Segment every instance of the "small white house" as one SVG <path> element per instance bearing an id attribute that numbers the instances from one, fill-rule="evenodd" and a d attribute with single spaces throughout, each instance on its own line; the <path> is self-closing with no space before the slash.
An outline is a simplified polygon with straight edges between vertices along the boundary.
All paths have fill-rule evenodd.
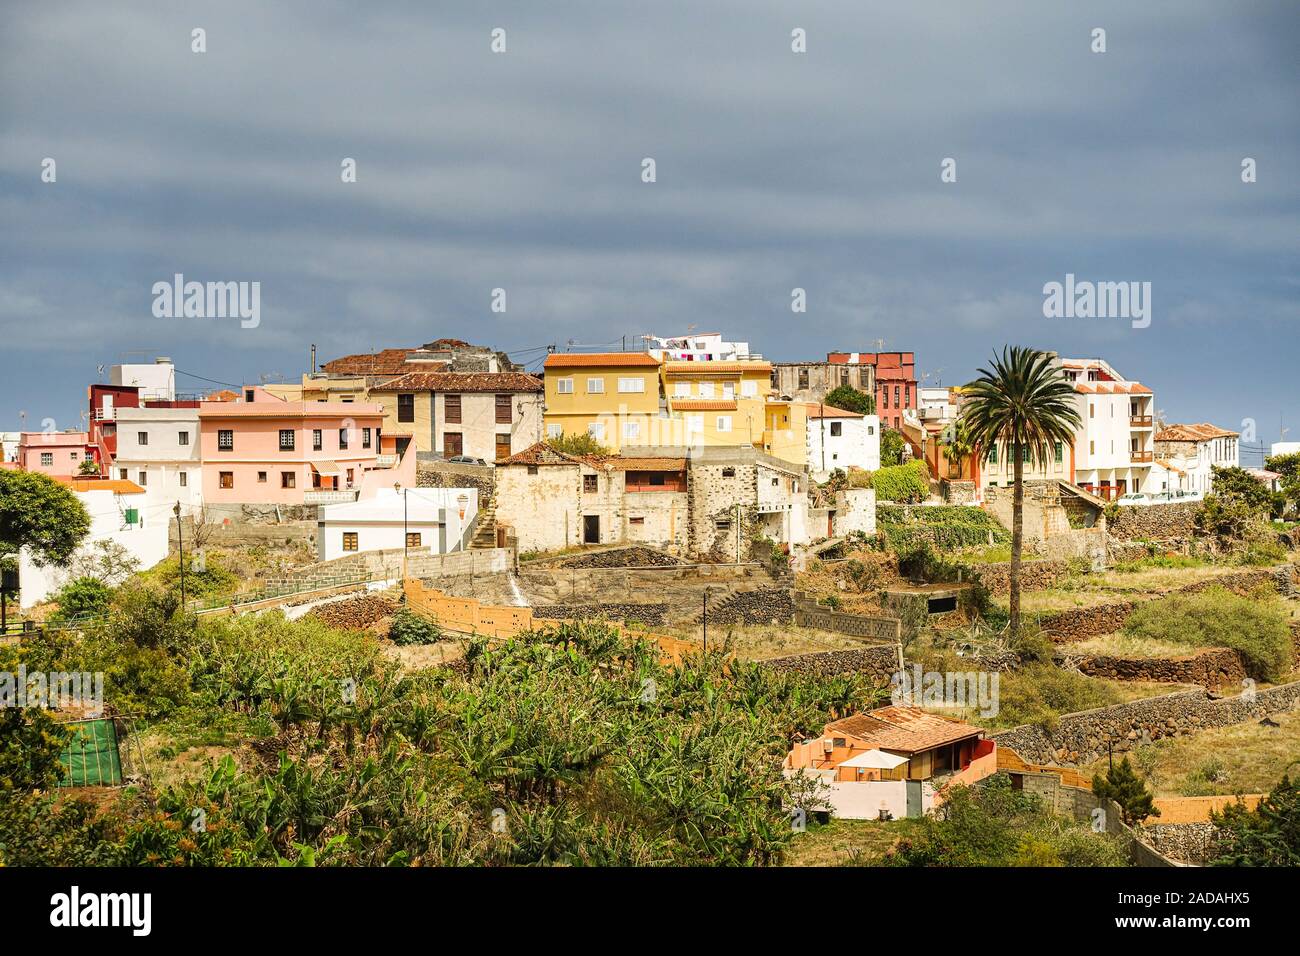
<path id="1" fill-rule="evenodd" d="M 149 504 L 143 488 L 130 481 L 69 479 L 65 482 L 85 507 L 91 519 L 91 528 L 77 555 L 88 554 L 97 542 L 111 541 L 121 546 L 140 563 L 138 570 L 147 570 L 162 561 L 168 554 L 171 511 L 169 507 Z M 59 566 L 41 566 L 35 562 L 29 549 L 25 548 L 19 554 L 20 606 L 25 609 L 43 601 L 67 583 L 71 571 Z"/>
<path id="2" fill-rule="evenodd" d="M 879 418 L 819 403 L 807 403 L 807 457 L 810 474 L 816 481 L 825 481 L 833 470 L 853 467 L 874 471 L 880 467 L 880 447 Z"/>
<path id="3" fill-rule="evenodd" d="M 400 491 L 383 488 L 373 498 L 341 504 L 320 506 L 318 513 L 318 556 L 324 562 L 359 552 L 404 549 L 426 549 L 433 554 L 443 554 L 467 548 L 478 508 L 478 491 L 474 488 L 404 488 Z"/>

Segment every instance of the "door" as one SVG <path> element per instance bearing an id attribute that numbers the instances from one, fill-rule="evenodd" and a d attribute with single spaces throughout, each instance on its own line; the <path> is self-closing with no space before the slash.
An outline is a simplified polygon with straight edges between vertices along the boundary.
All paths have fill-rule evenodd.
<path id="1" fill-rule="evenodd" d="M 461 433 L 453 432 L 444 433 L 444 456 L 448 458 L 463 455 L 463 442 Z"/>
<path id="2" fill-rule="evenodd" d="M 587 515 L 583 517 L 583 540 L 585 544 L 598 544 L 600 541 L 600 520 L 598 515 Z"/>
<path id="3" fill-rule="evenodd" d="M 918 818 L 923 816 L 922 801 L 922 780 L 905 780 L 906 794 L 906 817 L 911 818 Z"/>
<path id="4" fill-rule="evenodd" d="M 495 456 L 497 460 L 502 460 L 510 457 L 511 451 L 511 439 L 509 434 L 497 434 L 496 439 Z"/>

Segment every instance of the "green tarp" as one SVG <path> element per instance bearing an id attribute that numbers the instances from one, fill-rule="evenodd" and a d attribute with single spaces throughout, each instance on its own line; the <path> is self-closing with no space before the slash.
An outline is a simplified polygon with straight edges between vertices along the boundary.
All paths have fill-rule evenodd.
<path id="1" fill-rule="evenodd" d="M 67 725 L 72 732 L 72 739 L 60 757 L 65 773 L 61 786 L 118 786 L 122 784 L 122 773 L 116 732 L 112 719 L 75 721 Z"/>

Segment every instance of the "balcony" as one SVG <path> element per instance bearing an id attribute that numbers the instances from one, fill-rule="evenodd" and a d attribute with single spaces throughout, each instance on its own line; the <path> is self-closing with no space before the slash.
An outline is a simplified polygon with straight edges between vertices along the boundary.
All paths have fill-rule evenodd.
<path id="1" fill-rule="evenodd" d="M 1153 428 L 1153 420 L 1152 416 L 1147 415 L 1145 416 L 1131 416 L 1130 421 L 1131 428 Z"/>
<path id="2" fill-rule="evenodd" d="M 1136 464 L 1141 463 L 1151 463 L 1153 460 L 1153 452 L 1149 451 L 1135 451 L 1130 451 L 1130 461 Z"/>
<path id="3" fill-rule="evenodd" d="M 376 466 L 383 468 L 393 467 L 397 465 L 400 456 L 393 454 L 378 454 L 376 457 Z"/>
<path id="4" fill-rule="evenodd" d="M 349 503 L 357 500 L 359 493 L 359 489 L 352 489 L 348 490 L 316 490 L 304 492 L 304 504 L 326 504 Z"/>

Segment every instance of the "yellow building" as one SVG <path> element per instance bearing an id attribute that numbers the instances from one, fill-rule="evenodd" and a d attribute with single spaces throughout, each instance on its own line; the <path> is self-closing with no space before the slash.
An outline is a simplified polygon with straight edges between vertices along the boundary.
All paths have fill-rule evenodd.
<path id="1" fill-rule="evenodd" d="M 556 353 L 548 356 L 543 365 L 545 402 L 544 421 L 546 438 L 587 434 L 616 452 L 624 445 L 674 445 L 663 433 L 659 381 L 659 361 L 648 354 L 636 352 L 612 353 Z"/>
<path id="2" fill-rule="evenodd" d="M 662 386 L 669 417 L 678 423 L 686 445 L 763 447 L 766 426 L 765 403 L 771 391 L 771 363 L 764 361 L 736 360 L 714 361 L 667 361 L 661 368 Z"/>
<path id="3" fill-rule="evenodd" d="M 802 466 L 807 464 L 808 439 L 807 428 L 809 404 L 801 401 L 771 399 L 765 405 L 764 429 L 761 448 L 767 453 L 784 461 Z"/>

